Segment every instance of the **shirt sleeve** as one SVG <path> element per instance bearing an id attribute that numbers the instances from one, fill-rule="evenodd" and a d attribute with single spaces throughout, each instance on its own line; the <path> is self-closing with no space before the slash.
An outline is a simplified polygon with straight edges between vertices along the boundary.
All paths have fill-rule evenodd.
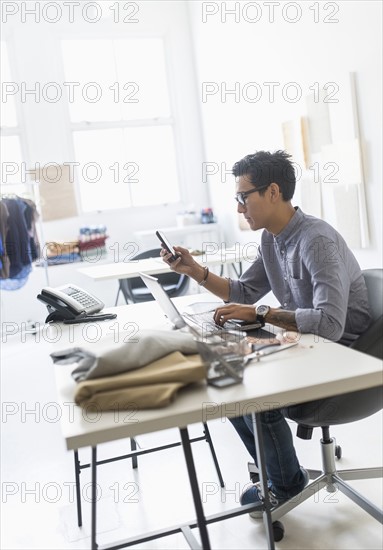
<path id="1" fill-rule="evenodd" d="M 256 302 L 270 291 L 271 289 L 265 270 L 261 250 L 259 249 L 257 258 L 238 280 L 233 280 L 229 279 L 230 287 L 230 293 L 229 300 L 230 302 L 246 304 L 252 304 Z"/>
<path id="2" fill-rule="evenodd" d="M 295 313 L 298 330 L 303 333 L 313 333 L 332 341 L 337 341 L 341 338 L 345 328 L 350 288 L 350 278 L 339 245 L 328 238 L 319 237 L 311 241 L 305 252 L 305 263 L 311 282 L 313 295 L 312 300 L 313 308 L 298 308 Z"/>

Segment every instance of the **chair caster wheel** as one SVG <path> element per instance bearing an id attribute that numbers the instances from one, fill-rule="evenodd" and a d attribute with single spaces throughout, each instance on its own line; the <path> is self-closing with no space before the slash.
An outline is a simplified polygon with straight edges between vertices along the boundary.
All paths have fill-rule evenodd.
<path id="1" fill-rule="evenodd" d="M 341 459 L 342 455 L 342 450 L 341 446 L 337 445 L 335 447 L 335 455 L 338 460 Z"/>
<path id="2" fill-rule="evenodd" d="M 274 541 L 277 542 L 281 541 L 283 539 L 285 530 L 283 524 L 279 521 L 275 521 L 272 525 L 273 529 L 273 533 Z"/>

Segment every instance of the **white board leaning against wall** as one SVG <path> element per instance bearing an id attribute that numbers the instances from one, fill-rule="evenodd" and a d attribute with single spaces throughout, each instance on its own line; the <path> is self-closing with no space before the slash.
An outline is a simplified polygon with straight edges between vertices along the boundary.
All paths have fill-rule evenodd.
<path id="1" fill-rule="evenodd" d="M 297 167 L 297 196 L 303 211 L 326 220 L 342 234 L 350 248 L 357 249 L 369 247 L 369 239 L 363 167 L 362 144 L 359 128 L 355 79 L 355 73 L 346 73 L 333 82 L 327 83 L 323 88 L 316 90 L 306 98 L 306 111 L 299 119 L 282 122 L 282 127 L 285 149 L 292 155 Z"/>

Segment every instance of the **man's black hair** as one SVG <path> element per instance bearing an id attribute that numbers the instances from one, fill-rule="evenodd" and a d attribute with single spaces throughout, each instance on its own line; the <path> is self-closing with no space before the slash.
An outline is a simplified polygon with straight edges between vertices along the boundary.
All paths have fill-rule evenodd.
<path id="1" fill-rule="evenodd" d="M 248 155 L 234 164 L 232 172 L 235 177 L 247 175 L 255 188 L 271 185 L 271 183 L 277 183 L 283 196 L 283 201 L 290 201 L 294 194 L 296 181 L 294 168 L 291 160 L 291 155 L 281 150 L 279 150 L 273 153 L 265 151 L 259 151 L 253 154 Z M 262 195 L 266 192 L 266 188 L 258 193 Z"/>

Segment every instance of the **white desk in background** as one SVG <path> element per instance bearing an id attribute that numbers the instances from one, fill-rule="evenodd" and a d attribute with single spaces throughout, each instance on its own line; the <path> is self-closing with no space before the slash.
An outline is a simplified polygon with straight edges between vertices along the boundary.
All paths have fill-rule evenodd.
<path id="1" fill-rule="evenodd" d="M 114 280 L 137 277 L 140 272 L 150 275 L 170 272 L 170 267 L 159 257 L 140 260 L 135 260 L 97 265 L 85 268 L 79 268 L 78 272 L 89 277 L 95 281 L 99 281 Z M 244 263 L 247 267 L 256 258 L 256 245 L 251 245 L 217 250 L 217 247 L 211 246 L 211 251 L 201 255 L 195 256 L 196 261 L 204 265 L 213 266 L 218 266 L 240 264 Z M 237 276 L 241 273 L 236 272 Z"/>
<path id="2" fill-rule="evenodd" d="M 254 413 L 255 425 L 260 426 L 260 412 L 294 403 L 299 403 L 381 385 L 382 368 L 381 361 L 343 346 L 309 335 L 303 335 L 298 345 L 280 353 L 262 358 L 260 362 L 253 362 L 246 367 L 243 383 L 223 389 L 218 389 L 203 383 L 186 388 L 180 392 L 173 403 L 166 408 L 134 411 L 135 422 L 124 423 L 124 415 L 117 416 L 112 412 L 98 413 L 98 422 L 86 422 L 81 408 L 75 406 L 70 419 L 62 415 L 62 432 L 69 450 L 92 446 L 92 550 L 97 548 L 96 538 L 97 446 L 103 443 L 170 428 L 179 428 L 195 506 L 197 519 L 192 521 L 153 533 L 146 533 L 141 538 L 128 539 L 101 547 L 106 550 L 121 548 L 182 531 L 192 547 L 199 547 L 190 528 L 198 526 L 204 550 L 208 550 L 210 546 L 207 525 L 218 520 L 228 519 L 248 512 L 240 507 L 207 518 L 203 510 L 187 428 L 191 424 L 231 416 Z M 117 314 L 117 319 L 98 324 L 97 329 L 104 335 L 115 333 L 117 321 L 122 332 L 127 329 L 127 324 L 134 322 L 141 328 L 169 328 L 156 301 L 106 309 Z M 62 405 L 73 402 L 76 383 L 71 376 L 73 365 L 55 367 L 59 401 Z M 89 348 L 89 338 L 86 343 L 82 337 L 84 325 L 62 326 L 59 349 L 84 345 Z M 270 513 L 265 511 L 264 517 L 269 548 L 274 548 Z M 176 298 L 176 304 L 181 310 L 188 304 L 201 300 L 201 295 Z M 264 470 L 262 441 L 256 438 L 261 473 L 263 468 L 263 482 L 267 483 Z M 46 361 L 53 346 L 42 343 L 46 349 Z"/>
<path id="3" fill-rule="evenodd" d="M 179 245 L 188 248 L 200 248 L 203 244 L 215 244 L 220 243 L 219 246 L 224 246 L 222 242 L 222 233 L 220 223 L 199 223 L 199 224 L 165 227 L 158 227 L 157 229 L 165 234 L 173 245 Z M 154 231 L 152 230 L 143 230 L 134 232 L 134 237 L 142 250 L 154 248 L 158 246 L 158 241 Z"/>

